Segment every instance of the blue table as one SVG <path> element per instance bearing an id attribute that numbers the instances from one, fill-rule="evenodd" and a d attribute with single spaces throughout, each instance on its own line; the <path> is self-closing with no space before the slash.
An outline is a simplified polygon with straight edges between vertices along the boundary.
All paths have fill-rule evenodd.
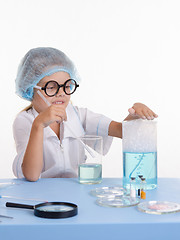
<path id="1" fill-rule="evenodd" d="M 136 206 L 127 208 L 111 208 L 98 206 L 95 202 L 96 198 L 90 195 L 90 190 L 97 187 L 117 185 L 122 185 L 122 179 L 109 178 L 103 179 L 102 184 L 92 185 L 85 185 L 79 184 L 77 179 L 59 179 L 41 179 L 36 182 L 29 182 L 25 180 L 12 179 L 4 180 L 0 180 L 0 182 L 12 182 L 17 183 L 5 189 L 0 189 L 0 195 L 8 195 L 25 198 L 36 198 L 51 201 L 59 201 L 72 202 L 78 205 L 78 215 L 70 218 L 62 219 L 45 219 L 34 216 L 33 210 L 10 208 L 5 208 L 5 202 L 8 201 L 23 203 L 36 204 L 40 202 L 0 198 L 0 214 L 12 216 L 13 219 L 0 218 L 0 240 L 18 239 L 29 240 L 36 239 L 41 240 L 58 239 L 99 240 L 134 239 L 143 239 L 147 240 L 152 239 L 158 239 L 169 240 L 180 239 L 180 212 L 171 214 L 161 215 L 152 215 L 144 213 L 138 211 Z M 147 192 L 147 200 L 164 200 L 176 202 L 180 202 L 180 179 L 158 179 L 158 188 Z"/>

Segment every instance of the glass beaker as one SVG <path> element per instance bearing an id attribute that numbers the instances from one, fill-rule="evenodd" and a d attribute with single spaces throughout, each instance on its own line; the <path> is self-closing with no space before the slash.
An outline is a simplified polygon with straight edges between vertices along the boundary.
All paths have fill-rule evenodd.
<path id="1" fill-rule="evenodd" d="M 103 140 L 101 136 L 86 135 L 84 136 L 79 138 L 79 159 L 78 174 L 79 182 L 85 184 L 93 184 L 100 183 L 102 180 L 102 164 L 103 144 Z"/>
<path id="2" fill-rule="evenodd" d="M 146 179 L 147 185 L 147 189 L 153 189 L 157 187 L 157 129 L 157 125 L 156 121 L 152 120 L 147 120 L 137 119 L 135 120 L 127 121 L 123 121 L 122 126 L 123 134 L 122 144 L 123 142 L 123 187 L 129 190 L 130 186 L 130 181 L 131 177 L 135 177 L 137 181 L 136 189 L 139 189 L 138 182 L 138 176 L 141 175 Z"/>

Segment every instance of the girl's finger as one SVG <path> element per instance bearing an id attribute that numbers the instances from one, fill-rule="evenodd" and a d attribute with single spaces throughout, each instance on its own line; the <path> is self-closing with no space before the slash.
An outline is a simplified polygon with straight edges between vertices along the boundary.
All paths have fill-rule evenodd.
<path id="1" fill-rule="evenodd" d="M 55 115 L 61 118 L 63 120 L 61 121 L 66 121 L 67 120 L 67 116 L 65 111 L 57 111 L 56 110 Z"/>
<path id="2" fill-rule="evenodd" d="M 152 113 L 155 119 L 156 118 L 159 116 L 157 114 L 152 111 Z"/>
<path id="3" fill-rule="evenodd" d="M 153 112 L 153 111 L 149 109 L 148 112 L 152 119 L 159 117 L 158 116 L 158 115 Z"/>
<path id="4" fill-rule="evenodd" d="M 149 110 L 144 110 L 143 113 L 148 120 L 153 120 L 154 118 L 152 112 Z"/>
<path id="5" fill-rule="evenodd" d="M 136 115 L 139 117 L 143 119 L 146 119 L 146 117 L 144 113 L 142 111 L 138 110 L 137 112 L 136 110 Z"/>
<path id="6" fill-rule="evenodd" d="M 135 110 L 133 108 L 129 108 L 128 111 L 131 115 L 134 115 L 135 114 Z"/>

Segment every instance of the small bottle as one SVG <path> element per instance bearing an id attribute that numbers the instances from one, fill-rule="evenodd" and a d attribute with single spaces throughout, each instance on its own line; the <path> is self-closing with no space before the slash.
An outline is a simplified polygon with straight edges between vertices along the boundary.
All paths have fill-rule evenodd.
<path id="1" fill-rule="evenodd" d="M 141 178 L 141 199 L 146 199 L 146 183 L 145 178 Z"/>
<path id="2" fill-rule="evenodd" d="M 141 197 L 141 178 L 144 176 L 142 175 L 138 175 L 137 183 L 138 181 L 137 189 L 138 187 L 137 193 L 138 197 Z"/>
<path id="3" fill-rule="evenodd" d="M 136 198 L 136 181 L 135 177 L 131 177 L 130 184 L 130 197 L 132 198 Z"/>

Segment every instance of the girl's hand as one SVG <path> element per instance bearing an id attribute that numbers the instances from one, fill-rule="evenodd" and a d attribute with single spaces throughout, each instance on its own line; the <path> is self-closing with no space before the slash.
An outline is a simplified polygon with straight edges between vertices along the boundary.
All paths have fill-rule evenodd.
<path id="1" fill-rule="evenodd" d="M 67 117 L 66 112 L 64 107 L 60 105 L 52 105 L 50 106 L 38 115 L 34 121 L 36 124 L 40 125 L 44 128 L 48 126 L 52 123 L 55 122 L 60 123 L 67 120 Z"/>
<path id="2" fill-rule="evenodd" d="M 156 114 L 149 108 L 145 105 L 141 103 L 136 103 L 132 106 L 134 107 L 129 108 L 128 110 L 131 116 L 135 118 L 140 118 L 144 119 L 153 120 L 153 119 L 158 117 L 158 115 Z"/>

